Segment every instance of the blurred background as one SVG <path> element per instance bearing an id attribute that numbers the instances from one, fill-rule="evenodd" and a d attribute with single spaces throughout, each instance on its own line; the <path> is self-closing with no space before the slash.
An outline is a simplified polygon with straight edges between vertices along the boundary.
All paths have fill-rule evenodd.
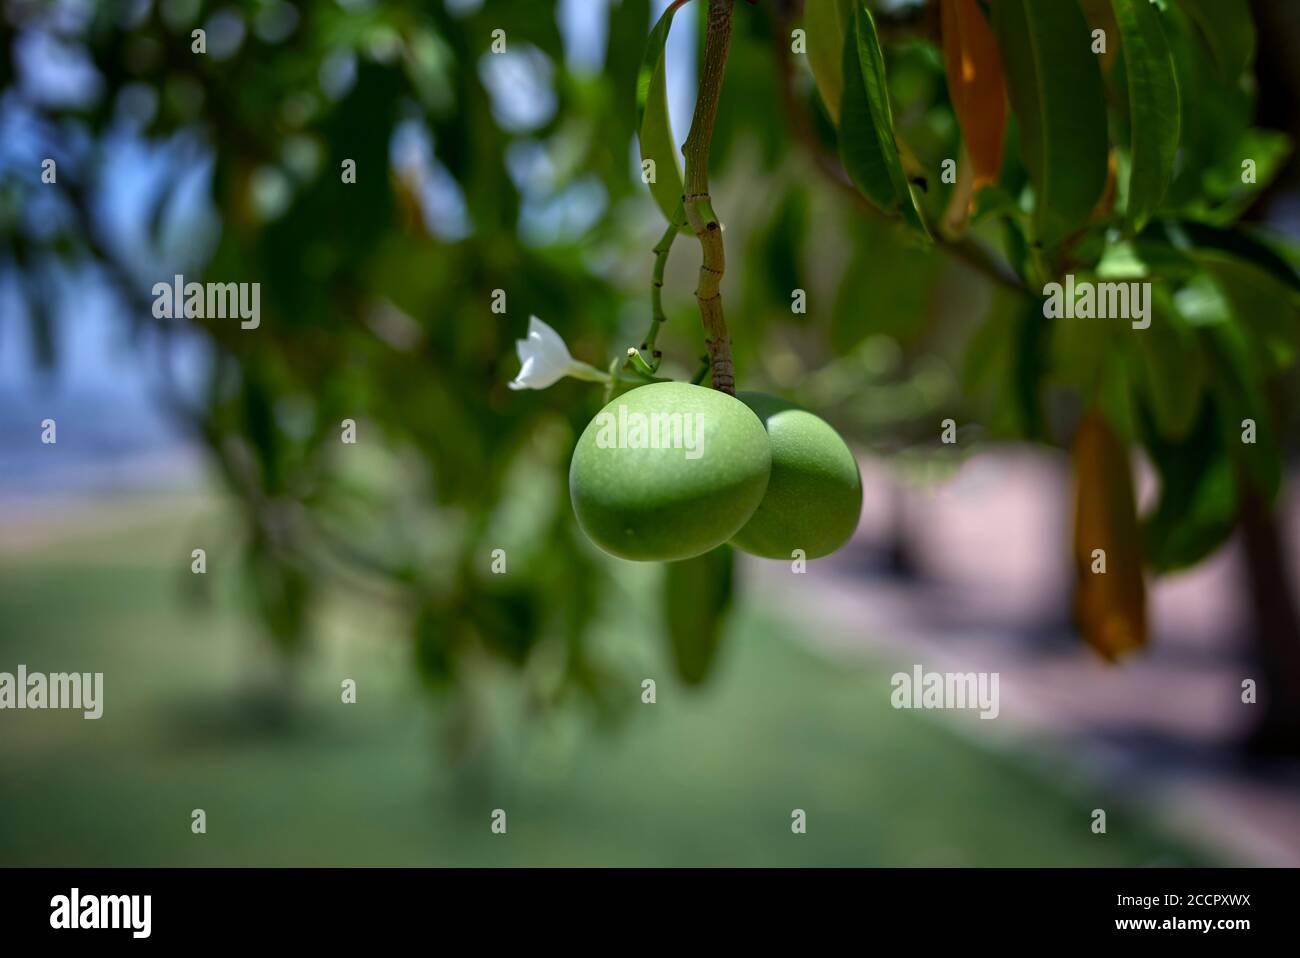
<path id="1" fill-rule="evenodd" d="M 789 51 L 800 2 L 739 3 L 711 161 L 714 205 L 725 222 L 728 268 L 723 288 L 740 385 L 795 397 L 840 427 L 859 453 L 867 502 L 854 542 L 806 572 L 740 556 L 724 602 L 683 611 L 659 568 L 608 559 L 584 541 L 571 516 L 566 478 L 572 442 L 601 404 L 600 389 L 568 379 L 543 392 L 508 390 L 530 314 L 557 328 L 576 357 L 602 367 L 644 335 L 660 216 L 639 177 L 634 92 L 644 42 L 664 0 L 562 0 L 41 2 L 2 0 L 0 57 L 0 670 L 104 672 L 104 718 L 31 710 L 0 715 L 0 865 L 767 865 L 1067 865 L 1300 864 L 1300 698 L 1285 696 L 1300 650 L 1294 598 L 1299 557 L 1294 377 L 1278 382 L 1275 396 L 1283 481 L 1278 501 L 1188 570 L 1153 580 L 1150 647 L 1117 666 L 1102 662 L 1073 631 L 1070 463 L 1052 423 L 1070 397 L 1047 389 L 1044 424 L 1025 424 L 1024 353 L 996 331 L 1021 329 L 1024 307 L 978 271 L 854 207 L 817 166 L 828 126 L 803 57 Z M 1257 228 L 1300 240 L 1300 171 L 1288 151 L 1300 116 L 1300 8 L 1280 0 L 1252 3 L 1258 38 L 1240 121 L 1261 130 L 1262 186 L 1244 214 Z M 955 155 L 957 135 L 925 3 L 877 3 L 899 115 L 929 156 Z M 889 676 L 912 668 L 1000 673 L 1001 716 L 893 710 Z M 261 321 L 156 318 L 152 286 L 174 278 L 260 284 Z M 700 251 L 686 240 L 674 247 L 665 282 L 664 369 L 692 376 L 704 345 L 692 294 Z M 667 47 L 670 111 L 680 140 L 690 125 L 703 3 L 679 13 Z M 1242 681 L 1273 676 L 1271 705 L 1242 703 Z M 1158 493 L 1156 469 L 1139 459 L 1139 501 L 1148 509 Z M 956 446 L 939 443 L 941 419 L 960 424 Z M 508 812 L 508 838 L 488 829 L 495 808 Z M 807 811 L 807 835 L 791 834 L 791 810 Z M 505 549 L 508 573 L 491 574 L 492 550 Z M 190 833 L 195 808 L 207 812 L 207 835 Z M 44 419 L 57 422 L 57 444 L 41 443 Z M 342 420 L 356 422 L 356 444 L 340 442 Z M 792 290 L 806 291 L 807 313 L 791 312 Z"/>

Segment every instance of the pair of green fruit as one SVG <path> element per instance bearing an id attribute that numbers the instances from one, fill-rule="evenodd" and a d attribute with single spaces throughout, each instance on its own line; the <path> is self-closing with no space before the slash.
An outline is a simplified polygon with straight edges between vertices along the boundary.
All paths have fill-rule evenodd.
<path id="1" fill-rule="evenodd" d="M 838 433 L 822 419 L 780 398 L 745 392 L 734 398 L 717 390 L 678 382 L 643 385 L 613 400 L 591 421 L 577 442 L 570 468 L 570 494 L 580 527 L 597 546 L 616 557 L 642 561 L 676 561 L 703 554 L 725 543 L 765 558 L 820 557 L 836 551 L 852 536 L 859 518 L 863 492 L 856 460 Z"/>

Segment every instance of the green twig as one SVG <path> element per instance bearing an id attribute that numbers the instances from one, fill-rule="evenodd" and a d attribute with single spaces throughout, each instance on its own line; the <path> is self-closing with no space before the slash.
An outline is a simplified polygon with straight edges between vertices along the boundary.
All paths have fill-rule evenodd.
<path id="1" fill-rule="evenodd" d="M 648 363 L 640 351 L 633 347 L 629 347 L 628 351 L 628 365 L 637 372 L 645 376 L 652 377 L 656 371 L 657 361 L 654 364 Z"/>
<path id="2" fill-rule="evenodd" d="M 651 323 L 640 349 L 650 354 L 651 365 L 657 369 L 661 354 L 655 347 L 659 328 L 667 320 L 662 303 L 662 291 L 667 260 L 673 243 L 682 226 L 687 223 L 684 208 L 679 206 L 663 235 L 653 249 L 655 259 L 652 277 L 651 300 Z"/>

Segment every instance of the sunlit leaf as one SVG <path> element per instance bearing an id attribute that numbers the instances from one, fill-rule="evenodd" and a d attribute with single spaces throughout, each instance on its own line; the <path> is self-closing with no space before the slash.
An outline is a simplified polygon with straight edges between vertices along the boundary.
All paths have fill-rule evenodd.
<path id="1" fill-rule="evenodd" d="M 905 220 L 924 236 L 929 236 L 904 170 L 895 134 L 882 54 L 871 14 L 863 3 L 855 7 L 852 25 L 845 38 L 843 57 L 844 86 L 839 130 L 841 158 L 853 182 L 871 202 L 885 212 L 901 212 Z"/>
<path id="2" fill-rule="evenodd" d="M 844 37 L 852 25 L 852 0 L 806 0 L 804 8 L 804 28 L 806 33 L 807 57 L 819 93 L 833 122 L 838 124 L 844 83 L 843 70 Z"/>
<path id="3" fill-rule="evenodd" d="M 666 92 L 665 48 L 676 6 L 670 5 L 648 36 L 637 81 L 637 107 L 640 150 L 642 162 L 653 161 L 653 176 L 649 183 L 651 193 L 664 216 L 671 222 L 680 218 L 677 214 L 684 191 L 679 146 L 672 132 Z"/>

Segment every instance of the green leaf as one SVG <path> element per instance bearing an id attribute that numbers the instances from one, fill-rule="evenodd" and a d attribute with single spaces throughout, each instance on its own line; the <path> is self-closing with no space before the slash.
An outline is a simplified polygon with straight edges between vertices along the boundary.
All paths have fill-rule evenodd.
<path id="1" fill-rule="evenodd" d="M 1153 289 L 1151 327 L 1136 333 L 1140 375 L 1137 385 L 1153 415 L 1154 424 L 1161 437 L 1171 440 L 1184 439 L 1195 423 L 1206 378 L 1205 364 L 1197 336 L 1178 314 L 1167 291 Z"/>
<path id="2" fill-rule="evenodd" d="M 666 565 L 663 598 L 664 618 L 673 663 L 681 679 L 689 685 L 700 685 L 707 677 L 715 661 L 722 636 L 725 617 L 732 599 L 734 557 L 731 547 L 724 545 L 700 556 Z"/>
<path id="3" fill-rule="evenodd" d="M 1237 511 L 1237 491 L 1231 459 L 1226 455 L 1215 403 L 1203 403 L 1191 431 L 1177 442 L 1164 439 L 1149 413 L 1144 417 L 1144 446 L 1159 475 L 1160 489 L 1154 508 L 1143 520 L 1144 555 L 1154 572 L 1167 573 L 1192 566 L 1213 552 L 1226 541 L 1235 526 Z"/>
<path id="4" fill-rule="evenodd" d="M 1249 231 L 1246 227 L 1224 228 L 1193 221 L 1168 221 L 1163 224 L 1165 234 L 1189 256 L 1194 255 L 1197 250 L 1213 250 L 1250 263 L 1266 272 L 1293 292 L 1300 292 L 1300 278 L 1290 263 L 1268 239 Z"/>
<path id="5" fill-rule="evenodd" d="M 980 394 L 988 405 L 986 424 L 992 436 L 1035 440 L 1046 439 L 1046 426 L 1041 395 L 1044 378 L 1050 364 L 1052 326 L 1042 315 L 1041 301 L 1034 299 L 1026 301 L 1001 293 L 990 313 L 972 336 L 966 347 L 961 372 L 962 387 L 965 392 Z"/>
<path id="6" fill-rule="evenodd" d="M 1252 357 L 1250 335 L 1240 323 L 1208 327 L 1201 332 L 1213 344 L 1207 352 L 1211 360 L 1211 388 L 1219 413 L 1219 426 L 1223 444 L 1237 464 L 1236 474 L 1252 484 L 1259 495 L 1267 501 L 1272 501 L 1280 489 L 1282 472 L 1281 446 L 1273 423 L 1273 416 L 1263 388 L 1261 371 Z M 1248 419 L 1255 423 L 1255 443 L 1242 443 L 1243 422 Z"/>
<path id="7" fill-rule="evenodd" d="M 1056 246 L 1087 220 L 1106 183 L 1108 132 L 1104 90 L 1087 23 L 1074 0 L 1001 0 L 992 5 L 993 19 L 1007 81 L 1009 98 L 1018 121 L 1020 152 L 1035 189 L 1034 222 L 1037 242 L 1048 249 Z"/>
<path id="8" fill-rule="evenodd" d="M 1052 381 L 1078 391 L 1085 407 L 1106 399 L 1107 411 L 1112 414 L 1112 425 L 1127 425 L 1130 417 L 1123 409 L 1127 403 L 1130 386 L 1126 373 L 1130 368 L 1130 354 L 1134 349 L 1134 333 L 1128 323 L 1076 316 L 1039 320 L 1052 330 L 1050 360 Z M 1092 274 L 1082 274 L 1079 279 L 1089 282 L 1096 281 Z"/>
<path id="9" fill-rule="evenodd" d="M 1215 250 L 1200 250 L 1193 254 L 1195 261 L 1207 270 L 1223 290 L 1232 308 L 1233 315 L 1242 328 L 1249 331 L 1254 355 L 1262 360 L 1262 376 L 1290 367 L 1300 349 L 1300 294 L 1261 265 Z"/>
<path id="10" fill-rule="evenodd" d="M 679 219 L 676 214 L 681 204 L 684 191 L 679 147 L 672 132 L 666 92 L 665 47 L 673 16 L 677 8 L 671 4 L 648 36 L 637 82 L 637 110 L 640 152 L 643 163 L 648 160 L 653 162 L 653 177 L 649 184 L 653 198 L 667 220 L 673 222 Z M 683 220 L 682 231 L 687 230 Z"/>
<path id="11" fill-rule="evenodd" d="M 1238 81 L 1253 59 L 1255 51 L 1255 30 L 1247 0 L 1180 0 L 1180 5 L 1193 21 L 1210 51 L 1221 77 L 1231 82 Z"/>
<path id="12" fill-rule="evenodd" d="M 857 217 L 854 222 L 849 239 L 851 251 L 839 280 L 830 317 L 830 345 L 835 355 L 847 355 L 869 336 L 883 334 L 907 343 L 926 327 L 928 295 L 941 264 L 934 254 L 928 255 L 897 242 L 896 225 L 877 217 Z M 865 301 L 873 304 L 870 310 L 862 309 Z M 789 300 L 787 291 L 780 299 Z"/>
<path id="13" fill-rule="evenodd" d="M 860 3 L 855 7 L 853 21 L 845 38 L 842 63 L 844 84 L 839 132 L 841 158 L 853 182 L 872 203 L 888 214 L 901 212 L 906 221 L 928 239 L 929 235 L 904 171 L 895 135 L 885 76 L 883 57 L 872 17 L 866 6 Z"/>
<path id="14" fill-rule="evenodd" d="M 1101 367 L 1094 401 L 1115 433 L 1126 442 L 1133 442 L 1137 432 L 1137 411 L 1131 384 L 1136 377 L 1138 359 L 1131 349 L 1113 350 L 1106 356 Z"/>
<path id="15" fill-rule="evenodd" d="M 1160 205 L 1172 178 L 1180 131 L 1180 101 L 1173 59 L 1164 32 L 1159 11 L 1149 0 L 1112 0 L 1121 39 L 1129 96 L 1131 132 L 1131 165 L 1127 193 L 1127 219 L 1134 231 L 1140 231 L 1153 211 Z"/>
<path id="16" fill-rule="evenodd" d="M 833 122 L 838 124 L 844 83 L 842 59 L 845 35 L 851 25 L 852 9 L 850 0 L 806 0 L 803 21 L 806 37 L 807 58 L 819 93 Z"/>
<path id="17" fill-rule="evenodd" d="M 749 286 L 748 292 L 752 291 L 756 301 L 753 305 L 755 314 L 769 303 L 788 301 L 792 290 L 804 288 L 806 283 L 802 277 L 803 253 L 809 218 L 808 198 L 802 190 L 795 188 L 787 192 L 777 207 L 773 216 L 761 231 L 756 231 L 750 251 L 751 260 L 760 270 L 761 279 Z M 805 318 L 792 313 L 791 322 L 798 322 Z"/>
<path id="18" fill-rule="evenodd" d="M 1208 166 L 1203 171 L 1201 181 L 1204 195 L 1188 205 L 1188 215 L 1209 223 L 1225 226 L 1234 223 L 1259 199 L 1285 167 L 1294 147 L 1289 136 L 1278 131 L 1250 128 L 1241 133 L 1235 146 L 1218 162 Z M 1243 182 L 1245 160 L 1254 162 L 1254 182 Z"/>
<path id="19" fill-rule="evenodd" d="M 1254 93 L 1245 82 L 1226 82 L 1213 67 L 1208 51 L 1196 25 L 1181 6 L 1171 3 L 1166 6 L 1163 21 L 1175 64 L 1182 106 L 1180 141 L 1176 176 L 1165 198 L 1167 208 L 1194 210 L 1215 199 L 1214 195 L 1206 196 L 1206 176 L 1229 170 L 1240 180 L 1242 159 L 1255 155 L 1242 151 L 1254 109 Z"/>

